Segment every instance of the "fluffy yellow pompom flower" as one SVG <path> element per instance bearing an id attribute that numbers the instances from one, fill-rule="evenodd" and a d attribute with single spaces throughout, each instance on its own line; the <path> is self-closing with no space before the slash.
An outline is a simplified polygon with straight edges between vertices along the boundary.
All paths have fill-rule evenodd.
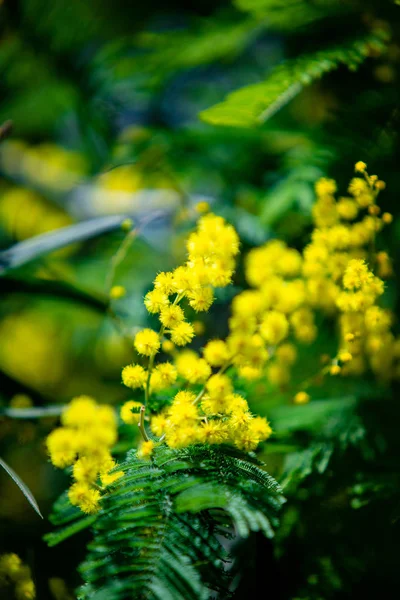
<path id="1" fill-rule="evenodd" d="M 248 381 L 254 381 L 260 379 L 262 376 L 262 370 L 258 367 L 251 366 L 249 365 L 244 365 L 240 367 L 239 366 L 238 372 L 239 376 Z"/>
<path id="2" fill-rule="evenodd" d="M 356 202 L 349 198 L 341 198 L 337 204 L 337 209 L 338 213 L 341 218 L 349 221 L 353 220 L 358 216 L 359 208 Z"/>
<path id="3" fill-rule="evenodd" d="M 250 428 L 253 433 L 259 436 L 260 441 L 264 441 L 270 437 L 273 432 L 271 427 L 269 423 L 265 418 L 261 417 L 254 417 L 249 425 Z"/>
<path id="4" fill-rule="evenodd" d="M 189 352 L 185 352 L 180 356 L 179 356 L 176 363 L 179 374 L 186 379 L 189 383 L 196 384 L 205 382 L 211 374 L 211 369 L 208 363 L 204 359 L 200 358 L 194 353 Z"/>
<path id="5" fill-rule="evenodd" d="M 183 346 L 189 343 L 193 339 L 194 335 L 194 331 L 193 327 L 190 323 L 186 322 L 181 322 L 175 327 L 171 331 L 171 339 L 173 343 L 179 346 Z"/>
<path id="6" fill-rule="evenodd" d="M 322 178 L 317 181 L 315 185 L 315 189 L 317 196 L 332 195 L 336 192 L 337 188 L 336 183 L 333 179 Z"/>
<path id="7" fill-rule="evenodd" d="M 128 387 L 132 389 L 140 388 L 145 384 L 147 377 L 146 371 L 139 365 L 127 365 L 122 371 L 122 380 L 124 384 Z"/>
<path id="8" fill-rule="evenodd" d="M 210 265 L 209 274 L 210 283 L 216 287 L 225 287 L 230 284 L 232 280 L 233 270 L 233 262 L 229 259 L 217 259 Z"/>
<path id="9" fill-rule="evenodd" d="M 87 483 L 78 482 L 73 484 L 69 490 L 68 495 L 70 501 L 72 505 L 77 506 L 86 514 L 95 514 L 100 508 L 100 500 L 101 496 L 99 491 L 90 487 Z"/>
<path id="10" fill-rule="evenodd" d="M 182 404 L 193 403 L 196 397 L 194 393 L 189 391 L 184 390 L 177 393 L 174 398 L 174 403 L 177 404 Z"/>
<path id="11" fill-rule="evenodd" d="M 160 346 L 160 342 L 159 337 L 156 332 L 150 329 L 146 328 L 136 334 L 134 341 L 134 345 L 139 354 L 147 356 L 151 356 L 159 350 Z"/>
<path id="12" fill-rule="evenodd" d="M 199 438 L 203 443 L 218 444 L 222 443 L 228 440 L 229 436 L 229 430 L 227 426 L 223 422 L 219 421 L 210 421 L 206 423 L 202 423 L 199 433 Z"/>
<path id="13" fill-rule="evenodd" d="M 275 345 L 279 344 L 288 334 L 289 328 L 289 324 L 285 315 L 276 311 L 271 311 L 266 313 L 260 325 L 260 332 L 262 336 L 268 344 Z"/>
<path id="14" fill-rule="evenodd" d="M 181 307 L 177 305 L 170 305 L 161 309 L 160 316 L 160 322 L 167 328 L 171 329 L 175 327 L 184 320 L 184 313 Z"/>
<path id="15" fill-rule="evenodd" d="M 76 461 L 73 467 L 73 476 L 75 480 L 79 482 L 94 483 L 97 479 L 100 469 L 99 461 L 95 458 L 90 456 L 83 456 Z"/>
<path id="16" fill-rule="evenodd" d="M 391 318 L 389 313 L 383 309 L 377 306 L 372 306 L 366 310 L 365 315 L 365 325 L 368 331 L 377 333 L 377 332 L 381 333 L 390 328 L 391 322 Z"/>
<path id="17" fill-rule="evenodd" d="M 73 476 L 76 481 L 70 489 L 69 495 L 71 503 L 80 507 L 82 511 L 90 514 L 99 510 L 100 494 L 98 490 L 91 487 L 103 473 L 111 469 L 114 465 L 109 449 L 115 442 L 117 438 L 117 420 L 115 412 L 111 406 L 105 405 L 99 406 L 94 399 L 86 396 L 82 396 L 73 399 L 61 417 L 64 426 L 56 429 L 49 434 L 46 441 L 51 461 L 56 467 L 63 468 L 73 465 Z"/>
<path id="18" fill-rule="evenodd" d="M 96 401 L 91 397 L 82 395 L 74 398 L 63 412 L 61 416 L 61 421 L 64 426 L 78 426 L 90 423 L 96 418 L 97 408 Z"/>
<path id="19" fill-rule="evenodd" d="M 154 287 L 161 292 L 167 296 L 173 293 L 175 289 L 173 281 L 174 281 L 173 273 L 169 272 L 162 272 L 157 275 L 154 281 Z"/>
<path id="20" fill-rule="evenodd" d="M 153 451 L 155 444 L 152 440 L 147 440 L 149 441 L 144 441 L 141 445 L 138 451 L 138 456 L 141 458 L 149 458 L 151 455 Z"/>
<path id="21" fill-rule="evenodd" d="M 169 408 L 167 413 L 169 425 L 178 426 L 191 422 L 195 422 L 198 415 L 197 411 L 197 407 L 190 402 L 178 401 L 175 400 Z"/>
<path id="22" fill-rule="evenodd" d="M 54 466 L 61 468 L 65 468 L 73 463 L 76 457 L 77 449 L 77 443 L 76 436 L 72 430 L 64 428 L 58 428 L 50 433 L 46 440 L 47 447 L 50 457 L 50 459 Z"/>
<path id="23" fill-rule="evenodd" d="M 167 419 L 165 414 L 164 413 L 160 413 L 156 415 L 154 415 L 151 419 L 151 428 L 153 432 L 156 436 L 160 436 L 164 434 L 166 430 L 167 424 Z"/>
<path id="24" fill-rule="evenodd" d="M 183 294 L 190 290 L 192 286 L 192 275 L 190 271 L 187 267 L 180 266 L 173 271 L 173 283 L 174 291 L 180 294 Z"/>
<path id="25" fill-rule="evenodd" d="M 365 172 L 367 168 L 367 164 L 366 163 L 362 161 L 358 161 L 355 165 L 355 171 L 361 173 Z"/>
<path id="26" fill-rule="evenodd" d="M 133 400 L 124 403 L 120 410 L 120 416 L 124 423 L 132 425 L 133 424 L 138 423 L 140 414 L 140 409 L 142 405 L 140 402 L 134 401 Z M 131 412 L 134 410 L 136 412 Z"/>
<path id="27" fill-rule="evenodd" d="M 247 410 L 236 410 L 232 411 L 229 422 L 229 426 L 231 430 L 235 431 L 240 428 L 240 429 L 249 424 L 252 419 L 251 413 Z"/>
<path id="28" fill-rule="evenodd" d="M 222 366 L 227 360 L 229 356 L 229 351 L 227 346 L 225 342 L 221 340 L 212 340 L 208 342 L 204 348 L 203 353 L 204 357 L 208 363 L 212 366 Z"/>
<path id="29" fill-rule="evenodd" d="M 236 446 L 241 449 L 248 451 L 254 450 L 260 442 L 269 438 L 272 433 L 272 430 L 268 422 L 263 417 L 256 417 L 249 420 L 244 424 L 236 428 L 234 436 Z"/>
<path id="30" fill-rule="evenodd" d="M 348 262 L 343 278 L 343 285 L 347 290 L 357 289 L 371 281 L 373 277 L 373 275 L 369 270 L 364 260 L 357 259 L 353 259 Z"/>
<path id="31" fill-rule="evenodd" d="M 212 288 L 208 287 L 200 287 L 200 288 L 193 290 L 188 293 L 189 303 L 195 311 L 200 312 L 207 311 L 213 303 L 214 297 Z"/>
<path id="32" fill-rule="evenodd" d="M 165 389 L 172 385 L 176 381 L 178 373 L 176 368 L 170 362 L 166 362 L 158 365 L 153 372 L 158 374 L 160 381 L 162 385 L 161 389 Z"/>
<path id="33" fill-rule="evenodd" d="M 248 405 L 246 399 L 239 394 L 235 393 L 226 397 L 227 407 L 227 412 L 232 413 L 236 411 L 244 411 L 244 412 L 248 410 Z"/>
<path id="34" fill-rule="evenodd" d="M 160 289 L 157 288 L 147 293 L 144 299 L 144 303 L 148 312 L 154 314 L 160 312 L 164 307 L 168 305 L 168 296 Z"/>
<path id="35" fill-rule="evenodd" d="M 216 374 L 211 376 L 206 385 L 206 388 L 211 397 L 215 397 L 222 396 L 222 397 L 227 396 L 233 392 L 232 382 L 227 375 L 223 374 Z"/>

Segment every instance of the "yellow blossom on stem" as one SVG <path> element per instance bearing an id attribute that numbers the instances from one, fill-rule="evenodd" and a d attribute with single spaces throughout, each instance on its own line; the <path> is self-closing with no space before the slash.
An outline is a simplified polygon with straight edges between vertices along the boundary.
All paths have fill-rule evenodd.
<path id="1" fill-rule="evenodd" d="M 162 272 L 157 275 L 154 281 L 154 288 L 167 296 L 173 293 L 174 289 L 174 285 L 173 282 L 174 278 L 172 272 Z"/>
<path id="2" fill-rule="evenodd" d="M 122 380 L 125 385 L 130 388 L 134 389 L 142 387 L 145 383 L 147 376 L 146 372 L 141 365 L 127 365 L 122 371 Z"/>
<path id="3" fill-rule="evenodd" d="M 156 288 L 145 295 L 144 302 L 145 306 L 149 313 L 156 314 L 154 313 L 159 313 L 162 309 L 168 305 L 168 298 L 167 294 L 160 289 Z"/>
<path id="4" fill-rule="evenodd" d="M 121 418 L 124 423 L 132 425 L 133 424 L 137 424 L 139 420 L 140 409 L 142 405 L 139 401 L 131 401 L 125 402 L 121 408 L 120 413 Z"/>
<path id="5" fill-rule="evenodd" d="M 151 441 L 153 440 L 143 441 L 138 451 L 138 456 L 142 458 L 149 458 L 151 455 L 153 451 L 155 445 L 153 441 Z"/>
<path id="6" fill-rule="evenodd" d="M 139 354 L 147 356 L 151 356 L 159 350 L 160 346 L 160 342 L 159 337 L 156 332 L 152 330 L 147 328 L 140 331 L 135 335 L 134 345 Z"/>
<path id="7" fill-rule="evenodd" d="M 194 336 L 194 332 L 193 327 L 190 323 L 186 322 L 181 322 L 171 330 L 171 341 L 178 346 L 184 346 L 191 342 Z"/>
<path id="8" fill-rule="evenodd" d="M 92 488 L 86 483 L 79 482 L 74 484 L 73 484 L 69 490 L 68 495 L 70 501 L 72 505 L 77 506 L 86 514 L 92 514 L 97 512 L 100 508 L 100 492 L 97 490 Z"/>
<path id="9" fill-rule="evenodd" d="M 204 348 L 203 353 L 205 360 L 212 366 L 222 366 L 228 359 L 229 355 L 229 351 L 227 346 L 225 342 L 221 340 L 212 340 L 208 342 Z"/>
<path id="10" fill-rule="evenodd" d="M 181 307 L 177 305 L 170 305 L 161 309 L 160 316 L 160 321 L 164 327 L 169 328 L 173 328 L 180 324 L 184 319 L 184 313 Z"/>
<path id="11" fill-rule="evenodd" d="M 365 172 L 367 168 L 367 164 L 366 163 L 362 161 L 358 161 L 355 165 L 355 171 L 360 173 L 364 173 Z"/>

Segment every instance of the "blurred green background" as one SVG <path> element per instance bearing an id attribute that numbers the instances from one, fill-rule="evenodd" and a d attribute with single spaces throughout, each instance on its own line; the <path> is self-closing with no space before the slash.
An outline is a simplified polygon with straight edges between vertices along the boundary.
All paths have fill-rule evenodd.
<path id="1" fill-rule="evenodd" d="M 118 403 L 129 396 L 120 383 L 120 368 L 131 359 L 130 337 L 147 320 L 142 300 L 156 272 L 172 267 L 182 258 L 184 233 L 194 224 L 196 203 L 205 200 L 234 224 L 241 236 L 244 252 L 276 235 L 301 249 L 309 233 L 314 181 L 322 176 L 334 177 L 344 191 L 357 160 L 362 160 L 387 183 L 381 207 L 395 215 L 395 222 L 380 243 L 396 260 L 399 254 L 399 146 L 400 6 L 394 1 L 277 0 L 185 1 L 136 3 L 119 0 L 4 0 L 0 2 L 0 125 L 5 124 L 0 145 L 0 245 L 2 249 L 42 233 L 100 216 L 119 215 L 129 216 L 140 230 L 117 269 L 113 269 L 113 258 L 127 234 L 118 230 L 70 246 L 2 274 L 0 316 L 0 407 L 63 404 L 76 394 L 90 394 L 103 402 Z M 269 116 L 256 125 L 213 124 L 199 113 L 222 101 L 230 91 L 266 80 L 276 65 L 329 48 L 336 48 L 380 30 L 383 45 L 368 42 L 362 52 L 365 59 L 355 72 L 348 56 L 321 78 L 310 76 L 279 98 Z M 71 587 L 78 581 L 72 572 L 81 556 L 73 540 L 50 552 L 39 538 L 50 526 L 40 522 L 12 481 L 0 472 L 0 511 L 1 551 L 16 551 L 28 558 L 38 573 L 38 598 L 68 598 L 48 589 L 49 577 L 66 577 Z M 45 514 L 66 482 L 47 462 L 42 440 L 54 423 L 54 419 L 19 421 L 0 416 L 0 453 L 31 488 Z M 240 268 L 233 289 L 221 297 L 204 323 L 214 332 L 213 322 L 226 316 L 230 296 L 245 283 Z M 109 302 L 110 285 L 125 285 L 126 297 Z M 269 413 L 267 400 L 259 412 Z"/>

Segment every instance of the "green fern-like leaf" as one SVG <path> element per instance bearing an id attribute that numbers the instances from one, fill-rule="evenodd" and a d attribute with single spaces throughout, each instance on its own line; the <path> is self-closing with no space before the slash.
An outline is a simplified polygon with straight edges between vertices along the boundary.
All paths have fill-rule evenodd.
<path id="1" fill-rule="evenodd" d="M 271 418 L 274 429 L 278 436 L 289 444 L 301 441 L 299 450 L 286 454 L 281 481 L 282 486 L 286 492 L 296 488 L 303 480 L 314 473 L 321 475 L 326 471 L 334 454 L 342 453 L 351 445 L 364 452 L 371 452 L 365 440 L 366 431 L 357 412 L 358 404 L 356 397 L 351 397 L 314 401 L 305 406 L 280 406 L 271 412 Z"/>
<path id="2" fill-rule="evenodd" d="M 47 536 L 48 543 L 52 545 L 93 523 L 93 540 L 89 543 L 87 560 L 79 568 L 85 583 L 79 594 L 80 600 L 124 600 L 128 598 L 156 600 L 207 600 L 212 590 L 229 596 L 229 571 L 224 566 L 230 564 L 231 558 L 221 539 L 231 539 L 235 534 L 245 538 L 253 531 L 260 531 L 270 538 L 276 525 L 278 512 L 283 502 L 281 490 L 276 481 L 266 473 L 255 458 L 228 447 L 195 446 L 179 450 L 174 450 L 161 446 L 156 448 L 150 462 L 139 459 L 134 451 L 129 452 L 125 461 L 121 466 L 125 475 L 112 485 L 103 499 L 101 512 L 95 517 L 77 518 L 76 511 L 69 506 L 65 495 L 57 501 L 52 521 L 64 526 L 60 532 Z"/>
<path id="3" fill-rule="evenodd" d="M 352 69 L 357 68 L 371 53 L 372 48 L 377 52 L 381 52 L 385 47 L 386 35 L 382 31 L 377 31 L 361 38 L 353 39 L 340 45 L 328 48 L 287 61 L 275 68 L 266 81 L 248 86 L 233 92 L 222 102 L 201 112 L 199 117 L 204 121 L 214 125 L 222 125 L 240 127 L 256 126 L 264 122 L 297 95 L 305 86 L 310 84 L 324 74 L 338 68 L 342 63 Z"/>

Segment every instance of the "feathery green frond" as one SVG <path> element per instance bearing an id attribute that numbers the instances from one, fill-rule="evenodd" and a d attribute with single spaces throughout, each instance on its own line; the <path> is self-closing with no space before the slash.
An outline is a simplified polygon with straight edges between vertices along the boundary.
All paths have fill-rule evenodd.
<path id="1" fill-rule="evenodd" d="M 82 600 L 93 599 L 121 600 L 129 597 L 157 600 L 196 600 L 209 598 L 211 590 L 228 594 L 229 588 L 226 565 L 232 561 L 220 538 L 230 539 L 235 535 L 245 538 L 253 531 L 259 531 L 272 538 L 279 510 L 283 502 L 280 485 L 261 468 L 257 460 L 229 447 L 193 446 L 176 451 L 161 445 L 155 449 L 151 462 L 139 459 L 134 451 L 129 452 L 125 461 L 120 465 L 125 475 L 112 485 L 102 501 L 102 509 L 98 515 L 82 518 L 68 503 L 65 495 L 57 501 L 52 521 L 67 527 L 46 537 L 48 544 L 54 545 L 89 525 L 93 525 L 93 539 L 88 546 L 88 557 L 79 569 L 85 582 L 79 596 Z"/>
<path id="2" fill-rule="evenodd" d="M 382 51 L 385 47 L 386 34 L 380 31 L 376 31 L 363 37 L 349 40 L 339 45 L 327 48 L 289 60 L 278 66 L 274 69 L 265 82 L 250 85 L 229 94 L 224 101 L 205 110 L 200 113 L 200 118 L 204 121 L 214 125 L 222 125 L 238 127 L 249 127 L 259 125 L 267 120 L 301 91 L 305 86 L 310 84 L 324 74 L 336 69 L 342 64 L 351 69 L 357 68 L 371 53 L 372 49 L 376 52 Z"/>

